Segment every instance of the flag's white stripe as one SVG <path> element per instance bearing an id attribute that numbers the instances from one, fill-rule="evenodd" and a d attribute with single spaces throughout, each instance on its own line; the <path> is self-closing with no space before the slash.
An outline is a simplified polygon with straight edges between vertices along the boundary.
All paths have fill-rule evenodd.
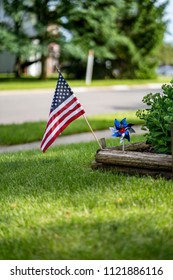
<path id="1" fill-rule="evenodd" d="M 44 148 L 51 139 L 55 135 L 58 130 L 60 130 L 60 129 L 70 118 L 74 116 L 78 113 L 84 109 L 80 107 L 80 108 L 77 109 L 70 114 L 59 124 L 47 138 L 42 147 L 41 147 L 43 151 L 44 149 Z"/>
<path id="2" fill-rule="evenodd" d="M 66 105 L 73 99 L 77 97 L 73 94 L 71 96 L 62 103 L 54 110 L 50 113 L 48 121 L 49 121 L 50 118 L 56 113 L 60 110 Z"/>
<path id="3" fill-rule="evenodd" d="M 56 117 L 49 125 L 47 129 L 48 131 L 57 121 L 57 119 L 59 119 L 69 111 L 73 109 L 73 108 L 79 103 L 74 100 L 74 104 L 73 102 L 69 107 L 64 110 L 58 115 Z M 55 114 L 58 112 L 53 113 Z"/>
<path id="4" fill-rule="evenodd" d="M 46 135 L 49 131 L 54 125 L 58 120 L 59 119 L 69 111 L 73 109 L 77 104 L 79 104 L 79 102 L 78 102 L 75 100 L 74 99 L 74 103 L 73 103 L 67 108 L 63 111 L 62 111 L 60 115 L 57 115 L 57 116 L 49 125 L 46 130 L 43 138 L 42 141 L 43 142 L 46 136 Z M 53 116 L 54 115 L 61 109 L 58 108 L 56 109 L 51 113 L 51 117 L 49 117 L 48 122 L 50 121 L 50 120 Z"/>

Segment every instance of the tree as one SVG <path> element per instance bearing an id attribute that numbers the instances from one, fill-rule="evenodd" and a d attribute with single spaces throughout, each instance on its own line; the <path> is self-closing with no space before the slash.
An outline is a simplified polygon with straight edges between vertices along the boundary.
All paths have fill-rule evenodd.
<path id="1" fill-rule="evenodd" d="M 32 40 L 37 40 L 38 46 L 38 50 L 40 54 L 41 68 L 41 74 L 40 78 L 45 79 L 47 75 L 46 68 L 47 68 L 46 61 L 48 57 L 49 53 L 49 44 L 53 42 L 57 42 L 58 43 L 59 32 L 58 27 L 58 18 L 59 20 L 57 13 L 54 8 L 53 1 L 46 0 L 34 0 L 30 1 L 30 7 L 29 11 L 32 15 L 33 19 L 33 27 L 35 31 L 35 33 L 33 37 L 32 36 Z M 52 10 L 51 6 L 51 2 L 52 2 L 53 8 Z"/>
<path id="2" fill-rule="evenodd" d="M 95 67 L 97 63 L 98 65 L 105 64 L 106 59 L 113 59 L 116 55 L 112 48 L 114 45 L 118 36 L 115 25 L 116 13 L 115 0 L 99 0 L 95 1 L 85 0 L 82 1 L 78 0 L 72 1 L 65 1 L 72 3 L 69 11 L 66 13 L 64 26 L 63 26 L 66 31 L 66 42 L 61 50 L 61 55 L 60 59 L 62 67 L 72 65 L 73 75 L 79 78 L 84 77 L 88 53 L 90 49 L 94 50 L 95 60 Z M 101 69 L 96 73 L 102 73 Z"/>
<path id="3" fill-rule="evenodd" d="M 66 0 L 53 1 L 45 0 L 32 0 L 30 3 L 30 11 L 34 18 L 34 29 L 36 33 L 32 39 L 37 39 L 39 43 L 39 50 L 41 54 L 42 70 L 41 77 L 46 78 L 46 61 L 49 54 L 49 43 L 57 43 L 61 48 L 61 65 L 66 64 L 67 60 L 76 61 L 83 63 L 87 62 L 86 61 L 89 48 L 94 48 L 96 57 L 101 59 L 106 57 L 113 58 L 113 54 L 109 50 L 108 45 L 110 45 L 114 37 L 114 22 L 115 18 L 114 14 L 115 10 L 113 6 L 114 1 L 110 0 L 107 1 L 103 0 L 92 1 Z M 94 12 L 98 9 L 98 13 Z M 103 16 L 105 20 L 102 20 Z"/>
<path id="4" fill-rule="evenodd" d="M 36 52 L 40 54 L 40 59 L 42 66 L 41 78 L 45 79 L 46 75 L 46 60 L 50 52 L 49 48 L 49 44 L 53 42 L 60 44 L 60 40 L 59 39 L 60 35 L 59 26 L 61 26 L 61 13 L 59 16 L 59 10 L 54 9 L 59 5 L 60 8 L 62 5 L 62 1 L 38 0 L 3 0 L 3 7 L 5 11 L 5 16 L 3 22 L 1 22 L 1 27 L 4 27 L 3 32 L 0 32 L 0 39 L 7 38 L 3 44 L 3 49 L 9 50 L 11 52 L 16 54 L 16 64 L 15 68 L 16 76 L 20 76 L 21 71 L 23 66 L 26 66 L 33 63 L 35 61 L 30 61 L 28 60 L 31 55 Z M 62 8 L 65 10 L 65 7 Z"/>
<path id="5" fill-rule="evenodd" d="M 7 50 L 12 53 L 16 54 L 15 70 L 16 76 L 17 77 L 19 77 L 21 73 L 22 69 L 22 62 L 26 60 L 26 57 L 31 49 L 32 49 L 32 43 L 30 39 L 26 29 L 25 22 L 29 20 L 28 15 L 29 17 L 28 13 L 29 1 L 27 0 L 22 1 L 20 0 L 3 0 L 3 6 L 5 13 L 3 19 L 0 24 L 1 26 L 0 38 L 1 44 L 1 50 Z"/>
<path id="6" fill-rule="evenodd" d="M 167 3 L 167 1 L 161 4 L 159 0 L 145 0 L 141 1 L 135 0 L 120 0 L 118 3 L 118 12 L 116 21 L 116 25 L 118 29 L 119 34 L 124 36 L 129 39 L 129 44 L 124 44 L 120 42 L 116 45 L 115 50 L 117 54 L 117 58 L 114 62 L 117 68 L 120 69 L 121 75 L 122 77 L 131 78 L 152 78 L 155 74 L 155 68 L 158 63 L 156 54 L 158 49 L 162 43 L 165 30 L 166 30 L 166 23 L 163 19 L 164 14 Z"/>
<path id="7" fill-rule="evenodd" d="M 166 29 L 166 23 L 163 18 L 167 2 L 162 4 L 157 0 L 144 0 L 140 1 L 136 0 L 112 0 L 107 1 L 101 0 L 94 1 L 84 0 L 82 1 L 74 0 L 70 12 L 66 18 L 66 28 L 69 32 L 69 36 L 67 41 L 62 50 L 61 56 L 62 60 L 76 61 L 80 67 L 86 63 L 88 50 L 93 48 L 95 55 L 95 65 L 98 64 L 103 68 L 107 68 L 107 73 L 110 78 L 116 73 L 120 78 L 152 78 L 155 74 L 155 68 L 157 64 L 157 51 L 163 40 L 163 36 Z M 105 70 L 104 75 L 106 74 Z"/>
<path id="8" fill-rule="evenodd" d="M 48 57 L 50 53 L 50 49 L 49 46 L 53 43 L 58 44 L 59 47 L 63 47 L 66 43 L 66 39 L 64 33 L 70 32 L 66 28 L 66 22 L 72 11 L 75 1 L 67 0 L 31 0 L 30 3 L 31 4 L 30 11 L 34 19 L 34 24 L 33 26 L 36 33 L 32 39 L 37 39 L 39 46 L 39 51 L 41 55 L 41 60 L 42 68 L 41 77 L 42 79 L 46 78 L 46 69 L 47 67 L 46 62 Z"/>
<path id="9" fill-rule="evenodd" d="M 40 59 L 42 63 L 42 69 L 41 78 L 46 78 L 46 61 L 50 52 L 49 45 L 56 42 L 61 48 L 60 55 L 60 62 L 62 67 L 73 63 L 79 75 L 83 75 L 87 59 L 88 51 L 93 48 L 95 55 L 95 65 L 98 65 L 100 70 L 104 69 L 103 73 L 97 71 L 98 75 L 113 77 L 115 73 L 121 78 L 150 78 L 154 75 L 154 71 L 157 64 L 156 53 L 163 40 L 163 36 L 166 28 L 166 23 L 163 19 L 165 9 L 167 2 L 161 5 L 159 0 L 144 0 L 140 1 L 136 0 L 96 0 L 94 1 L 88 0 L 4 0 L 4 5 L 6 13 L 11 17 L 11 21 L 4 23 L 6 27 L 6 46 L 10 42 L 14 43 L 12 47 L 17 56 L 17 65 L 21 65 L 22 57 L 30 54 L 29 50 L 33 51 L 34 46 L 33 42 L 37 42 L 36 48 L 40 55 Z M 25 27 L 28 21 L 33 34 L 27 34 Z"/>

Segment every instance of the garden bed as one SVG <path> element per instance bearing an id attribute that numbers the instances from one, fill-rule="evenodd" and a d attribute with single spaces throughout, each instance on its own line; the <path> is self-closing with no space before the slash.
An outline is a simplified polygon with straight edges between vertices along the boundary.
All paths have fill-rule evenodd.
<path id="1" fill-rule="evenodd" d="M 158 176 L 163 177 L 169 179 L 173 179 L 172 155 L 164 154 L 158 154 L 154 152 L 151 146 L 143 142 L 133 144 L 125 145 L 125 152 L 122 151 L 122 146 L 108 148 L 104 144 L 104 148 L 97 151 L 95 156 L 95 160 L 92 163 L 92 169 L 102 169 L 125 173 L 133 175 L 145 175 L 157 177 Z"/>
<path id="2" fill-rule="evenodd" d="M 167 85 L 163 85 L 162 88 L 163 92 L 154 94 L 150 93 L 143 97 L 143 102 L 147 105 L 147 109 L 138 110 L 136 113 L 139 118 L 144 121 L 145 125 L 144 126 L 148 131 L 146 140 L 153 145 L 151 146 L 145 143 L 138 143 L 124 146 L 124 139 L 130 140 L 129 133 L 136 132 L 130 127 L 134 124 L 128 124 L 126 121 L 126 117 L 119 122 L 116 118 L 114 121 L 114 128 L 110 127 L 113 137 L 121 137 L 120 142 L 123 146 L 107 148 L 106 145 L 105 139 L 100 140 L 102 148 L 96 152 L 95 159 L 92 164 L 92 168 L 108 169 L 113 171 L 136 175 L 147 175 L 155 177 L 157 176 L 166 178 L 173 179 L 173 80 Z M 158 153 L 154 152 L 153 147 Z"/>

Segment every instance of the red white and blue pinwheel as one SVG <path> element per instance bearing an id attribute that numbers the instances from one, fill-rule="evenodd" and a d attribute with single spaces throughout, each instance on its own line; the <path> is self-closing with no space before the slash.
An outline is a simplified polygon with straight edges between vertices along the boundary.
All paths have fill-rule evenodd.
<path id="1" fill-rule="evenodd" d="M 123 143 L 124 145 L 124 139 L 128 139 L 126 140 L 130 141 L 130 133 L 135 133 L 135 130 L 131 127 L 135 124 L 129 124 L 126 122 L 126 118 L 125 118 L 120 121 L 119 122 L 116 118 L 114 121 L 114 127 L 110 127 L 111 132 L 113 133 L 112 136 L 115 137 L 120 137 L 120 141 L 121 145 Z"/>

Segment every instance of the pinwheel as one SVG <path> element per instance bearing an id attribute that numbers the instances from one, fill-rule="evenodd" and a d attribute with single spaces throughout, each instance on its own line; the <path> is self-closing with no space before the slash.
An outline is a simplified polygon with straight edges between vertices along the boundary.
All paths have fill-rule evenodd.
<path id="1" fill-rule="evenodd" d="M 135 133 L 135 130 L 131 127 L 135 124 L 129 124 L 126 122 L 126 118 L 125 118 L 120 121 L 119 122 L 116 118 L 114 121 L 114 127 L 110 127 L 111 132 L 113 133 L 112 136 L 115 137 L 120 137 L 120 143 L 123 144 L 123 152 L 124 150 L 124 139 L 128 139 L 126 140 L 130 141 L 130 133 Z"/>

